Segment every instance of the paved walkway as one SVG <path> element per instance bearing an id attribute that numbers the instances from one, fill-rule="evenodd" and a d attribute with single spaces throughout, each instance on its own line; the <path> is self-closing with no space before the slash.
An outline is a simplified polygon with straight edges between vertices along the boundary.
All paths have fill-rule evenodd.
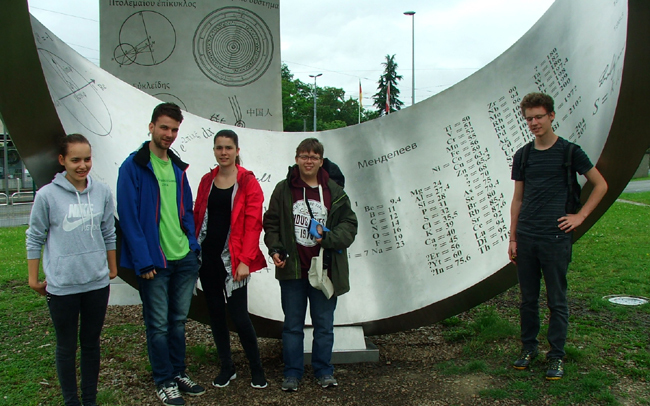
<path id="1" fill-rule="evenodd" d="M 631 201 L 623 199 L 618 199 L 615 201 L 622 203 L 630 204 L 639 206 L 650 207 L 650 205 L 643 203 Z"/>
<path id="2" fill-rule="evenodd" d="M 650 180 L 645 180 L 641 181 L 635 181 L 629 182 L 625 189 L 624 189 L 623 193 L 636 193 L 641 192 L 650 191 Z"/>

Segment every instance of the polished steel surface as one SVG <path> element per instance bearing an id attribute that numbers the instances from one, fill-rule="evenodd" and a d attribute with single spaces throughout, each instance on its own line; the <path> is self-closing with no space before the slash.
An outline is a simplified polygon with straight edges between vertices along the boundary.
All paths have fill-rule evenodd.
<path id="1" fill-rule="evenodd" d="M 315 134 L 325 144 L 326 156 L 336 162 L 346 175 L 346 188 L 359 219 L 359 236 L 349 251 L 352 291 L 339 299 L 335 320 L 338 325 L 362 325 L 367 335 L 398 331 L 432 323 L 473 307 L 516 284 L 516 275 L 506 256 L 509 222 L 509 205 L 513 189 L 510 173 L 511 155 L 531 137 L 517 108 L 519 99 L 528 92 L 542 90 L 556 97 L 556 133 L 581 145 L 611 185 L 602 203 L 575 234 L 580 236 L 607 210 L 630 179 L 650 142 L 645 123 L 644 96 L 650 93 L 646 69 L 650 55 L 650 3 L 638 0 L 557 0 L 544 16 L 510 49 L 478 72 L 444 92 L 397 113 L 359 125 Z M 10 133 L 36 182 L 43 186 L 58 169 L 54 147 L 57 137 L 77 131 L 90 137 L 94 153 L 93 175 L 115 190 L 118 167 L 128 154 L 148 139 L 147 126 L 151 111 L 158 101 L 109 75 L 75 53 L 27 13 L 27 5 L 12 1 L 0 16 L 0 54 L 7 63 L 0 64 L 0 109 Z M 244 165 L 255 172 L 267 198 L 292 161 L 296 144 L 311 133 L 280 133 L 238 128 Z M 194 191 L 201 176 L 215 164 L 211 151 L 211 136 L 225 126 L 188 114 L 173 148 L 191 165 L 188 173 Z M 249 308 L 260 336 L 280 336 L 282 315 L 278 285 L 271 269 L 255 273 L 249 288 Z M 200 293 L 193 305 L 191 316 L 206 322 L 207 312 Z M 119 276 L 134 284 L 133 272 L 122 269 Z"/>

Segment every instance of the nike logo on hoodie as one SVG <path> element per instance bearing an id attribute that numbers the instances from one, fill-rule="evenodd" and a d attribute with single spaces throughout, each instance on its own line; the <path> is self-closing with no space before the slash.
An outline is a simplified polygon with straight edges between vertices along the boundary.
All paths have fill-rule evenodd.
<path id="1" fill-rule="evenodd" d="M 71 203 L 69 206 L 68 212 L 63 220 L 62 229 L 67 232 L 73 231 L 80 226 L 86 221 L 90 223 L 92 219 L 101 215 L 101 213 L 92 214 L 92 204 L 82 203 L 83 204 L 75 203 Z"/>

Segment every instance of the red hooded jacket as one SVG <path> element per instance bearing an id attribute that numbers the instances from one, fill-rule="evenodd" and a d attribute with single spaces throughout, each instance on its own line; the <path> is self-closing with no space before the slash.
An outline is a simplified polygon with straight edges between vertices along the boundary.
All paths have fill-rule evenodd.
<path id="1" fill-rule="evenodd" d="M 234 192 L 235 196 L 232 205 L 229 244 L 229 249 L 231 257 L 233 277 L 240 262 L 248 265 L 251 273 L 267 267 L 266 259 L 260 248 L 260 235 L 262 230 L 263 194 L 262 190 L 252 171 L 247 170 L 237 164 L 237 179 Z M 194 207 L 194 217 L 197 239 L 201 230 L 207 208 L 209 194 L 214 180 L 219 170 L 219 165 L 201 178 Z"/>

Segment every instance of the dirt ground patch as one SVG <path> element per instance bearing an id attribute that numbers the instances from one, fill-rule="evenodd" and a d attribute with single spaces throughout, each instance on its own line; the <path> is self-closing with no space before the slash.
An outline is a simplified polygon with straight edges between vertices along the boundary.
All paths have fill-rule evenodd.
<path id="1" fill-rule="evenodd" d="M 260 338 L 259 342 L 261 355 L 269 386 L 261 391 L 250 387 L 250 373 L 244 353 L 235 334 L 231 334 L 233 355 L 238 377 L 226 388 L 213 388 L 211 382 L 218 373 L 218 363 L 209 326 L 190 320 L 187 325 L 188 355 L 188 370 L 193 379 L 207 388 L 207 393 L 199 397 L 184 397 L 189 406 L 221 405 L 303 405 L 307 404 L 412 406 L 437 405 L 539 405 L 556 404 L 556 399 L 550 396 L 541 396 L 537 399 L 525 402 L 518 399 L 495 399 L 480 393 L 486 390 L 505 389 L 512 379 L 502 374 L 493 375 L 483 372 L 446 375 L 440 365 L 463 357 L 461 343 L 447 343 L 443 337 L 445 327 L 438 324 L 409 331 L 373 337 L 372 341 L 380 348 L 380 362 L 374 363 L 335 365 L 335 373 L 340 387 L 325 390 L 316 385 L 311 370 L 308 366 L 297 393 L 281 392 L 282 372 L 281 340 Z M 110 306 L 104 328 L 118 328 L 129 325 L 132 330 L 127 334 L 110 334 L 111 339 L 105 337 L 102 346 L 103 356 L 99 389 L 124 393 L 122 404 L 143 405 L 161 405 L 155 394 L 146 353 L 146 343 L 140 306 Z M 623 405 L 634 405 L 635 396 L 649 389 L 647 382 L 636 382 L 622 378 L 616 391 Z M 500 296 L 492 303 L 497 307 L 514 305 L 510 296 Z M 510 359 L 503 359 L 503 366 L 509 363 Z M 544 376 L 538 371 L 540 381 Z M 472 317 L 464 314 L 460 318 Z"/>

